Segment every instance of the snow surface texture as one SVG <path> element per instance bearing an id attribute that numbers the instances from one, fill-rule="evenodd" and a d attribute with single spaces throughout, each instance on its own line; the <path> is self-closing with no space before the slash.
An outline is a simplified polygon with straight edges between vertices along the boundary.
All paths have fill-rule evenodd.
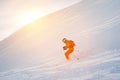
<path id="1" fill-rule="evenodd" d="M 0 43 L 0 80 L 120 80 L 120 25 L 120 5 L 119 7 L 120 0 L 83 0 L 83 1 L 74 5 L 54 13 L 46 16 L 30 24 L 29 24 L 20 30 L 15 33 L 11 36 Z M 71 59 L 70 61 L 66 61 L 64 57 L 64 51 L 62 50 L 62 46 L 64 45 L 61 40 L 64 36 L 75 41 L 76 44 L 75 51 L 71 56 L 70 55 Z"/>

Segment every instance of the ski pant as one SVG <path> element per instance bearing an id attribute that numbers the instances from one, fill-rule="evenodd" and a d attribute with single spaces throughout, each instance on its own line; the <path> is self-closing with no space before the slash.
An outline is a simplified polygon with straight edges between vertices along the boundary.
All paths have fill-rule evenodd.
<path id="1" fill-rule="evenodd" d="M 69 60 L 69 56 L 74 50 L 74 48 L 69 48 L 67 52 L 65 52 L 65 56 L 67 60 Z"/>

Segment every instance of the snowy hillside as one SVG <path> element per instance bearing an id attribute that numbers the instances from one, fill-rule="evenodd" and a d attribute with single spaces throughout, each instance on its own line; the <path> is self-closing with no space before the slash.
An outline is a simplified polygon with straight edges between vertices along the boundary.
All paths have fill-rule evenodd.
<path id="1" fill-rule="evenodd" d="M 120 80 L 120 25 L 120 1 L 118 0 L 84 0 L 81 2 L 76 4 L 62 10 L 58 11 L 54 13 L 41 18 L 27 25 L 0 43 L 0 80 Z M 71 56 L 70 55 L 71 59 L 70 61 L 66 61 L 64 56 L 64 52 L 62 49 L 63 45 L 64 45 L 61 40 L 65 37 L 74 40 L 76 44 L 75 51 Z M 79 60 L 76 59 L 79 58 Z"/>

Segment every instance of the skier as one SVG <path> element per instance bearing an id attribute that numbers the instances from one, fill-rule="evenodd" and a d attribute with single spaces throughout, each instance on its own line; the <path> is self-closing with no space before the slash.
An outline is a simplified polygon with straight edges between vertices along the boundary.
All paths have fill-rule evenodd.
<path id="1" fill-rule="evenodd" d="M 74 41 L 71 40 L 68 40 L 69 39 L 63 38 L 63 40 L 62 41 L 65 43 L 65 46 L 63 47 L 63 50 L 67 50 L 65 53 L 65 56 L 67 60 L 69 60 L 69 55 L 74 51 L 74 46 L 75 46 L 75 44 Z M 68 50 L 67 49 L 68 49 Z"/>

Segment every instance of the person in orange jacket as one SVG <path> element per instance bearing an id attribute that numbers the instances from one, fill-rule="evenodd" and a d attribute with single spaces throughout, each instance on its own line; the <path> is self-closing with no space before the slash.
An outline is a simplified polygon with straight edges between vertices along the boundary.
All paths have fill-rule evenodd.
<path id="1" fill-rule="evenodd" d="M 68 40 L 69 39 L 63 38 L 63 40 L 62 41 L 65 43 L 65 46 L 63 47 L 63 50 L 67 50 L 65 53 L 65 56 L 67 60 L 69 60 L 69 55 L 74 51 L 74 46 L 75 46 L 75 44 L 74 41 L 71 40 Z M 67 49 L 68 49 L 68 50 Z"/>

